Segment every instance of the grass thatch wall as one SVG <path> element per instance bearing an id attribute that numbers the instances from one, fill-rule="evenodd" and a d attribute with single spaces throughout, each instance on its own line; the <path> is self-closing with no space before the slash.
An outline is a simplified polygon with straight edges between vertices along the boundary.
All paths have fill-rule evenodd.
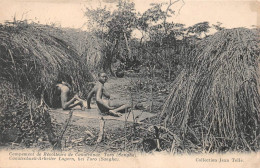
<path id="1" fill-rule="evenodd" d="M 47 32 L 53 36 L 58 37 L 62 40 L 65 41 L 73 47 L 79 56 L 81 56 L 83 60 L 87 62 L 88 68 L 92 71 L 98 70 L 102 68 L 103 55 L 102 52 L 103 44 L 102 40 L 98 38 L 90 33 L 78 29 L 62 28 L 58 28 L 50 26 L 45 26 L 41 28 L 42 30 Z"/>
<path id="2" fill-rule="evenodd" d="M 3 24 L 0 24 L 0 143 L 11 142 L 21 143 L 27 146 L 37 143 L 38 139 L 44 139 L 48 138 L 52 145 L 60 144 L 60 140 L 57 137 L 48 111 L 44 103 L 39 106 L 39 101 L 43 96 L 46 103 L 53 107 L 57 107 L 57 104 L 60 104 L 60 99 L 55 99 L 60 95 L 55 95 L 55 86 L 57 82 L 63 80 L 71 84 L 74 92 L 79 92 L 84 99 L 87 95 L 92 86 L 88 83 L 94 81 L 88 66 L 87 61 L 84 57 L 79 55 L 74 46 L 70 41 L 65 41 L 67 34 L 66 32 L 54 27 L 43 25 L 33 23 L 29 24 L 23 21 L 16 21 Z M 90 46 L 94 43 L 89 42 L 88 46 L 94 48 L 97 46 Z"/>
<path id="3" fill-rule="evenodd" d="M 0 74 L 1 80 L 8 81 L 27 94 L 31 94 L 40 99 L 41 94 L 45 92 L 49 100 L 53 96 L 52 92 L 56 83 L 59 78 L 67 78 L 72 84 L 74 91 L 81 92 L 86 97 L 89 87 L 88 82 L 92 82 L 93 78 L 89 71 L 86 60 L 82 57 L 78 55 L 72 44 L 64 41 L 60 35 L 60 30 L 49 26 L 46 26 L 33 23 L 29 24 L 25 22 L 16 22 L 12 23 L 7 23 L 0 26 Z M 67 36 L 65 33 L 63 36 Z"/>
<path id="4" fill-rule="evenodd" d="M 258 92 L 260 95 L 260 58 L 259 60 L 258 63 L 259 61 L 258 66 Z"/>
<path id="5" fill-rule="evenodd" d="M 195 50 L 190 54 L 191 60 L 190 66 L 179 75 L 173 83 L 173 88 L 164 106 L 161 116 L 167 126 L 180 131 L 183 139 L 193 143 L 199 148 L 205 149 L 209 151 L 216 150 L 220 150 L 224 147 L 234 149 L 245 149 L 250 150 L 259 149 L 260 97 L 257 87 L 259 76 L 257 77 L 259 53 L 259 35 L 256 31 L 243 28 L 236 28 L 238 29 L 223 30 L 199 42 Z"/>

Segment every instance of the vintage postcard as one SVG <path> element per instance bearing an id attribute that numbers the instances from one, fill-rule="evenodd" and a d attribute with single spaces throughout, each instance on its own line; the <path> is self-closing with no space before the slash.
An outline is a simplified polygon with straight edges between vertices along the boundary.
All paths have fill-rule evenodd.
<path id="1" fill-rule="evenodd" d="M 74 167 L 79 168 L 191 168 L 260 168 L 260 80 L 259 15 L 260 3 L 256 0 L 51 0 L 0 0 L 0 168 Z"/>

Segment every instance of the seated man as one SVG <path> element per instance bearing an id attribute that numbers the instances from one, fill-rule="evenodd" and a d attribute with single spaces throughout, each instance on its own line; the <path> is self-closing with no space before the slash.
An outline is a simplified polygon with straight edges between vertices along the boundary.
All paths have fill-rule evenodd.
<path id="1" fill-rule="evenodd" d="M 107 113 L 118 117 L 122 115 L 122 114 L 118 112 L 123 112 L 132 106 L 128 105 L 130 104 L 123 104 L 112 102 L 109 99 L 110 99 L 110 95 L 105 88 L 104 85 L 107 82 L 108 78 L 106 73 L 99 73 L 98 76 L 98 82 L 90 92 L 87 98 L 87 106 L 90 110 L 90 102 L 93 95 L 96 94 L 96 102 L 99 109 L 101 113 Z M 108 99 L 108 100 L 104 99 L 104 97 Z"/>
<path id="2" fill-rule="evenodd" d="M 67 83 L 62 81 L 62 82 L 56 85 L 61 92 L 61 103 L 63 110 L 68 110 L 73 108 L 74 107 L 79 105 L 81 108 L 81 110 L 84 110 L 83 102 L 84 101 L 77 96 L 79 95 L 75 95 L 72 99 L 69 100 L 69 99 L 71 95 L 71 86 Z"/>

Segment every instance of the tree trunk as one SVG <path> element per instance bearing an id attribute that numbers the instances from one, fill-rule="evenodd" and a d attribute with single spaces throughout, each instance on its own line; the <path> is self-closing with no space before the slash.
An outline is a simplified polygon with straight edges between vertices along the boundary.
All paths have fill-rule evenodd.
<path id="1" fill-rule="evenodd" d="M 128 51 L 128 58 L 131 59 L 132 59 L 131 49 L 130 49 L 127 37 L 125 31 L 124 33 L 124 37 L 126 42 L 126 46 Z"/>
<path id="2" fill-rule="evenodd" d="M 112 70 L 112 62 L 113 56 L 109 51 L 107 54 L 106 52 L 106 57 L 103 63 L 103 71 L 106 73 L 111 72 L 109 73 L 113 76 L 115 76 Z"/>
<path id="3" fill-rule="evenodd" d="M 112 61 L 115 54 L 116 49 L 118 45 L 118 41 L 117 40 L 113 42 L 115 43 L 109 43 L 113 46 L 108 45 L 106 46 L 105 57 L 103 64 L 103 71 L 107 73 L 107 72 L 111 72 L 109 73 L 113 76 L 115 76 L 114 72 L 112 70 Z"/>

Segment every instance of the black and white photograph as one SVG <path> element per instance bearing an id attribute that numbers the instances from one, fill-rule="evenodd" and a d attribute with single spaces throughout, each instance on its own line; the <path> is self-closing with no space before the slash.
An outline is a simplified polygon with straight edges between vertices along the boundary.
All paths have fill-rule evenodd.
<path id="1" fill-rule="evenodd" d="M 225 168 L 260 168 L 260 44 L 260 19 L 260 2 L 256 0 L 82 0 L 0 0 L 0 168 L 74 167 L 103 168 Z"/>

